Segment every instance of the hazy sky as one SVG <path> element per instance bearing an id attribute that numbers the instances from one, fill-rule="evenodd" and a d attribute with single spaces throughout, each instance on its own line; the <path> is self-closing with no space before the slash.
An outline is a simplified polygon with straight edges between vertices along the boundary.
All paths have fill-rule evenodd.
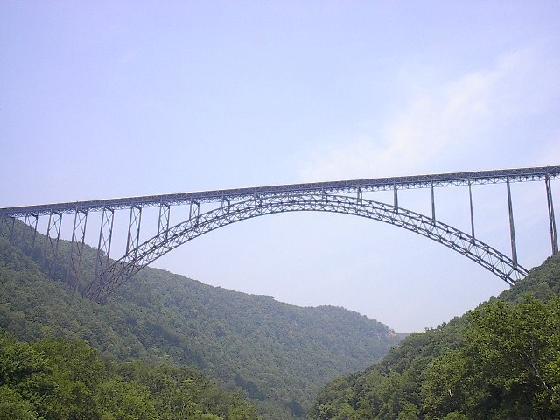
<path id="1" fill-rule="evenodd" d="M 560 1 L 421 1 L 132 2 L 0 1 L 0 206 L 6 206 L 311 181 L 556 164 L 560 163 Z M 209 283 L 246 292 L 275 296 L 278 300 L 301 305 L 338 304 L 380 320 L 398 331 L 421 330 L 450 319 L 504 289 L 504 283 L 469 260 L 429 240 L 391 226 L 348 216 L 312 214 L 271 215 L 220 229 L 170 253 L 154 265 Z M 539 264 L 550 251 L 543 184 L 513 185 L 520 261 L 529 267 Z M 509 251 L 505 186 L 501 185 L 474 189 L 477 230 L 481 239 L 504 251 Z M 468 231 L 468 194 L 463 188 L 436 190 L 438 218 Z M 402 206 L 428 211 L 429 191 L 402 192 Z M 145 217 L 145 239 L 155 227 L 155 220 L 148 210 Z M 560 185 L 553 183 L 557 210 L 560 214 Z M 91 221 L 88 242 L 95 243 L 95 221 Z M 116 226 L 122 230 L 127 214 L 121 213 Z M 122 251 L 123 240 L 115 240 L 115 255 Z M 390 195 L 376 194 L 372 198 L 390 200 Z"/>

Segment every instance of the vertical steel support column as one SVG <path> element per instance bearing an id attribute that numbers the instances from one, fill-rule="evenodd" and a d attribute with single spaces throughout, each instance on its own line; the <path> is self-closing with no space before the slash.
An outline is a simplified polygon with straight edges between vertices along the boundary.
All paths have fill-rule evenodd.
<path id="1" fill-rule="evenodd" d="M 193 201 L 190 203 L 189 216 L 189 221 L 190 221 L 195 217 L 196 219 L 195 224 L 198 225 L 200 213 L 200 203 L 196 202 L 197 201 Z"/>
<path id="2" fill-rule="evenodd" d="M 45 258 L 49 268 L 48 267 L 49 276 L 51 276 L 55 273 L 53 271 L 57 264 L 59 242 L 61 233 L 62 213 L 57 213 L 53 212 L 49 214 L 49 218 L 46 235 L 46 241 Z M 55 237 L 51 237 L 51 231 L 55 230 L 54 231 Z"/>
<path id="3" fill-rule="evenodd" d="M 471 231 L 471 235 L 474 239 L 475 237 L 474 218 L 473 195 L 472 197 L 472 186 L 470 181 L 468 182 L 469 194 L 470 211 Z"/>
<path id="4" fill-rule="evenodd" d="M 164 231 L 167 239 L 167 232 L 169 228 L 170 218 L 170 206 L 162 203 L 159 208 L 158 227 L 158 235 L 162 233 Z"/>
<path id="5" fill-rule="evenodd" d="M 99 277 L 109 262 L 110 248 L 111 244 L 114 215 L 114 209 L 105 207 L 102 211 L 101 220 L 101 224 L 98 247 L 97 252 L 95 272 L 95 278 L 101 287 L 103 279 Z"/>
<path id="6" fill-rule="evenodd" d="M 550 177 L 547 175 L 545 178 L 545 182 L 547 197 L 549 217 L 550 235 L 551 241 L 552 255 L 558 254 L 558 245 L 556 223 L 552 195 L 550 183 Z"/>
<path id="7" fill-rule="evenodd" d="M 431 184 L 431 204 L 432 222 L 436 223 L 434 222 L 436 221 L 435 204 L 434 189 L 433 182 Z"/>
<path id="8" fill-rule="evenodd" d="M 49 216 L 48 222 L 47 224 L 47 228 L 46 235 L 48 239 L 49 235 L 51 227 L 52 217 L 52 212 Z"/>
<path id="9" fill-rule="evenodd" d="M 69 264 L 67 272 L 67 282 L 75 291 L 80 282 L 81 266 L 82 262 L 83 250 L 85 242 L 85 237 L 87 225 L 88 211 L 76 209 L 73 225 L 73 229 L 71 246 L 69 260 Z"/>
<path id="10" fill-rule="evenodd" d="M 510 232 L 510 236 L 512 252 L 512 259 L 515 265 L 517 265 L 517 254 L 516 250 L 515 231 L 514 219 L 512 201 L 511 194 L 509 178 L 507 180 L 508 205 L 509 220 Z"/>
<path id="11" fill-rule="evenodd" d="M 38 225 L 39 215 L 35 214 L 37 215 L 34 215 L 35 221 L 34 225 L 34 229 L 32 243 L 32 247 L 36 246 L 35 245 L 37 235 L 37 231 Z"/>
<path id="12" fill-rule="evenodd" d="M 326 202 L 327 204 L 328 199 L 327 195 L 324 189 L 321 190 L 321 195 L 322 199 L 326 205 Z M 259 203 L 259 207 L 261 205 L 260 201 Z"/>
<path id="13" fill-rule="evenodd" d="M 255 192 L 254 197 L 255 205 L 259 207 L 263 206 L 262 205 L 262 200 L 258 194 L 256 193 Z M 324 195 L 324 189 L 322 192 L 322 195 Z"/>
<path id="14" fill-rule="evenodd" d="M 24 221 L 25 225 L 31 228 L 33 228 L 33 232 L 29 232 L 29 236 L 31 236 L 30 243 L 31 248 L 34 248 L 36 238 L 38 222 L 39 216 L 36 214 L 27 214 L 29 215 L 25 215 Z M 27 242 L 25 237 L 24 235 L 23 242 Z"/>
<path id="15" fill-rule="evenodd" d="M 398 198 L 397 187 L 395 183 L 394 188 L 394 209 L 395 213 L 398 213 Z"/>
<path id="16" fill-rule="evenodd" d="M 357 204 L 360 205 L 362 204 L 362 191 L 360 186 L 357 191 Z"/>
<path id="17" fill-rule="evenodd" d="M 222 197 L 221 199 L 221 203 L 220 205 L 223 212 L 224 207 L 227 214 L 230 210 L 230 201 L 228 198 Z M 224 204 L 225 202 L 225 206 Z"/>
<path id="18" fill-rule="evenodd" d="M 139 242 L 140 228 L 141 224 L 142 208 L 138 206 L 132 206 L 130 209 L 130 213 L 128 231 L 126 250 L 127 255 L 131 249 L 137 249 Z"/>

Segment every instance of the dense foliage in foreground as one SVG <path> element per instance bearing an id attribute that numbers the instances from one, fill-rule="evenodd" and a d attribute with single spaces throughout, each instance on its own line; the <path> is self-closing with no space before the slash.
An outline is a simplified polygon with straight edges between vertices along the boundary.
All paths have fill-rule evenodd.
<path id="1" fill-rule="evenodd" d="M 240 395 L 226 392 L 193 370 L 162 365 L 154 366 L 138 362 L 127 364 L 111 362 L 101 358 L 100 354 L 82 341 L 47 340 L 29 344 L 15 340 L 0 332 L 0 419 L 105 419 L 217 419 L 255 419 L 256 409 Z"/>
<path id="2" fill-rule="evenodd" d="M 500 296 L 461 317 L 435 329 L 409 336 L 380 363 L 369 368 L 366 372 L 335 380 L 322 391 L 313 408 L 311 417 L 319 419 L 460 419 L 483 418 L 503 419 L 522 418 L 545 419 L 560 418 L 560 255 L 551 258 L 539 268 L 532 271 L 528 277 Z"/>
<path id="3" fill-rule="evenodd" d="M 0 326 L 21 340 L 32 341 L 51 338 L 82 339 L 105 356 L 125 361 L 167 362 L 182 366 L 193 366 L 229 388 L 242 390 L 257 406 L 261 415 L 266 418 L 303 417 L 320 388 L 335 377 L 363 369 L 381 358 L 400 338 L 386 326 L 357 313 L 334 307 L 303 308 L 278 302 L 270 297 L 249 295 L 206 285 L 162 270 L 145 269 L 108 304 L 98 305 L 70 291 L 60 282 L 65 272 L 64 266 L 51 268 L 40 246 L 31 249 L 17 241 L 26 235 L 18 231 L 14 247 L 0 235 Z M 94 251 L 87 247 L 84 262 L 84 279 L 92 275 Z M 67 262 L 68 242 L 60 242 L 60 262 Z M 41 245 L 44 237 L 38 236 L 37 245 Z"/>

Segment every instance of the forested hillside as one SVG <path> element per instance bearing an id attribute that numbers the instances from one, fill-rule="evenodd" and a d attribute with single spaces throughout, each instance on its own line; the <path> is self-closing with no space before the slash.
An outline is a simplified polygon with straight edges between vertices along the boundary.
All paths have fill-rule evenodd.
<path id="1" fill-rule="evenodd" d="M 0 332 L 0 420 L 64 419 L 168 419 L 217 420 L 221 419 L 254 420 L 257 410 L 238 393 L 225 392 L 199 373 L 190 369 L 173 367 L 165 364 L 153 365 L 141 362 L 117 363 L 101 357 L 99 353 L 82 341 L 46 340 L 30 344 L 18 341 Z"/>
<path id="2" fill-rule="evenodd" d="M 407 337 L 380 362 L 364 372 L 335 380 L 322 391 L 311 412 L 311 417 L 318 419 L 449 419 L 545 419 L 560 418 L 560 255 L 551 258 L 512 288 L 474 310 L 435 329 Z"/>
<path id="3" fill-rule="evenodd" d="M 398 342 L 398 336 L 383 324 L 342 308 L 328 306 L 304 308 L 277 302 L 271 297 L 250 295 L 209 286 L 196 281 L 161 270 L 145 269 L 107 304 L 100 305 L 81 297 L 80 293 L 71 291 L 60 281 L 65 271 L 63 266 L 55 267 L 49 277 L 48 263 L 38 246 L 32 250 L 17 239 L 25 236 L 18 234 L 12 246 L 4 237 L 0 237 L 0 327 L 21 340 L 30 341 L 57 338 L 84 340 L 103 355 L 122 361 L 166 362 L 181 366 L 194 366 L 231 389 L 240 389 L 253 401 L 265 418 L 286 418 L 305 415 L 320 388 L 335 377 L 365 368 L 381 358 Z M 83 276 L 91 275 L 93 250 L 87 249 Z M 69 243 L 61 243 L 60 261 L 66 261 Z M 40 236 L 36 244 L 40 245 L 44 238 Z"/>

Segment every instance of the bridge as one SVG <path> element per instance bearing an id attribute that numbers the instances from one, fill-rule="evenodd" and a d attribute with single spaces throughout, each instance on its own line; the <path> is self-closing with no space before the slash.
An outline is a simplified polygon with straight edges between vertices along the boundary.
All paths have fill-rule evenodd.
<path id="1" fill-rule="evenodd" d="M 470 259 L 511 285 L 526 275 L 528 271 L 518 261 L 516 246 L 514 213 L 510 183 L 544 181 L 548 211 L 552 255 L 558 252 L 557 232 L 550 181 L 560 177 L 560 166 L 539 167 L 488 171 L 451 173 L 372 179 L 363 179 L 258 187 L 101 200 L 82 201 L 21 207 L 0 208 L 0 219 L 9 238 L 14 241 L 14 227 L 17 219 L 26 224 L 32 233 L 31 242 L 34 247 L 40 217 L 48 218 L 43 251 L 53 265 L 57 263 L 63 215 L 69 215 L 72 222 L 72 236 L 67 265 L 66 283 L 74 289 L 79 284 L 88 217 L 93 213 L 98 214 L 101 220 L 95 265 L 95 276 L 83 293 L 94 301 L 103 302 L 120 286 L 140 270 L 160 257 L 183 244 L 213 230 L 241 221 L 264 215 L 291 212 L 311 211 L 347 214 L 387 223 L 403 228 L 437 242 Z M 494 248 L 475 236 L 474 204 L 472 190 L 476 185 L 506 183 L 511 256 Z M 435 188 L 464 187 L 468 192 L 470 207 L 470 232 L 466 233 L 439 220 L 436 216 Z M 126 252 L 115 261 L 110 258 L 115 210 L 129 210 Z M 431 214 L 425 215 L 399 206 L 399 190 L 426 189 L 430 191 Z M 157 234 L 141 242 L 142 210 L 148 207 L 159 208 Z M 393 203 L 385 203 L 365 198 L 363 194 L 378 191 L 393 191 Z M 186 208 L 185 215 L 179 223 L 170 227 L 170 215 L 177 207 Z"/>

